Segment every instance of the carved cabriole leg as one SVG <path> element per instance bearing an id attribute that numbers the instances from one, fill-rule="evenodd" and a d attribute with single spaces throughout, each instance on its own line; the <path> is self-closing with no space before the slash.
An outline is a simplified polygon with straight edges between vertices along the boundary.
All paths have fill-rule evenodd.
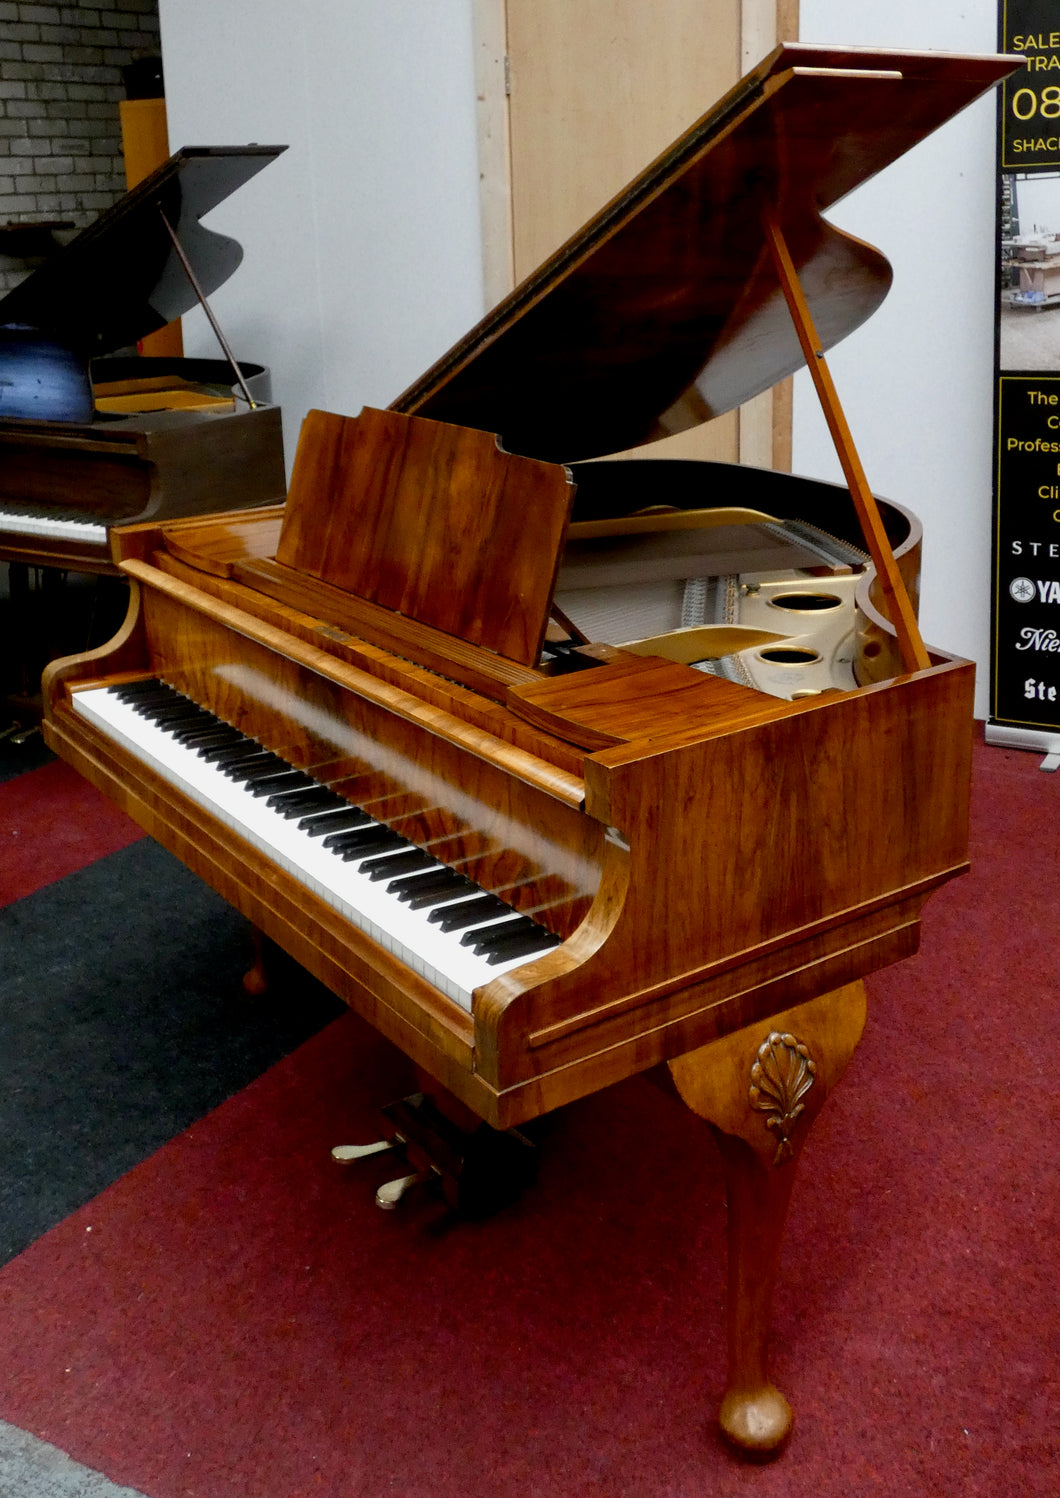
<path id="1" fill-rule="evenodd" d="M 258 926 L 252 926 L 251 931 L 254 954 L 252 964 L 243 976 L 242 983 L 243 989 L 249 996 L 256 997 L 263 995 L 268 989 L 269 983 L 264 954 L 264 935 Z"/>
<path id="2" fill-rule="evenodd" d="M 769 1381 L 767 1360 L 771 1302 L 783 1230 L 798 1158 L 809 1127 L 829 1092 L 840 1078 L 860 1038 L 866 1013 L 864 986 L 857 981 L 669 1062 L 675 1085 L 688 1107 L 711 1123 L 724 1159 L 729 1210 L 728 1329 L 728 1377 L 719 1417 L 725 1437 L 747 1451 L 762 1454 L 777 1450 L 787 1437 L 794 1417 L 785 1398 Z"/>

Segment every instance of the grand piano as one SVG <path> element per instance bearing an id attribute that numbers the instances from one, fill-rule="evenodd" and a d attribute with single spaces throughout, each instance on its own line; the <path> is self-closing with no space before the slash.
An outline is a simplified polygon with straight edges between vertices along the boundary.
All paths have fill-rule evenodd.
<path id="1" fill-rule="evenodd" d="M 227 359 L 140 357 L 120 352 L 184 314 L 223 284 L 241 263 L 242 249 L 233 239 L 205 228 L 199 220 L 275 159 L 283 146 L 184 147 L 0 300 L 0 560 L 100 573 L 116 572 L 109 550 L 109 530 L 115 525 L 282 501 L 286 485 L 279 408 L 270 404 L 269 371 L 260 365 Z"/>
<path id="2" fill-rule="evenodd" d="M 868 491 L 823 354 L 875 308 L 889 284 L 884 256 L 827 224 L 821 212 L 1004 76 L 1015 60 L 782 46 L 771 55 L 389 409 L 306 417 L 285 508 L 123 528 L 113 539 L 134 599 L 122 631 L 103 649 L 56 663 L 46 672 L 47 742 L 412 1058 L 431 1081 L 444 1120 L 463 1113 L 504 1131 L 660 1062 L 689 1106 L 712 1124 L 725 1161 L 730 1212 L 728 1381 L 719 1417 L 728 1439 L 752 1452 L 778 1449 L 793 1415 L 767 1373 L 769 1303 L 787 1203 L 806 1130 L 856 1047 L 865 1018 L 864 975 L 915 952 L 925 898 L 966 867 L 973 666 L 921 642 L 913 609 L 921 537 L 914 517 Z M 717 463 L 607 460 L 606 455 L 717 415 L 785 376 L 808 359 L 846 468 L 848 488 Z"/>

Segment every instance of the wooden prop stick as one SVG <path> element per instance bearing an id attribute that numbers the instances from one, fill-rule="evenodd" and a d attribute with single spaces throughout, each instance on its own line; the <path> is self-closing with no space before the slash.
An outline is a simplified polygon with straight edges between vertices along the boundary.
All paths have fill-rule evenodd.
<path id="1" fill-rule="evenodd" d="M 780 227 L 768 211 L 763 218 L 767 240 L 808 369 L 813 379 L 871 557 L 880 580 L 905 667 L 910 671 L 928 668 L 931 663 L 919 631 L 913 607 L 890 546 L 875 498 L 870 490 L 834 386 L 801 284 Z"/>

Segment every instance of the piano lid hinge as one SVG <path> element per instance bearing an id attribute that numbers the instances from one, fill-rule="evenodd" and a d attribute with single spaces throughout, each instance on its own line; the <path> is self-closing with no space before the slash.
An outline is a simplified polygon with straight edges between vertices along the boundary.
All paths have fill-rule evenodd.
<path id="1" fill-rule="evenodd" d="M 608 826 L 605 831 L 605 837 L 607 841 L 613 843 L 624 851 L 628 852 L 630 848 L 629 842 L 623 833 L 618 829 L 612 826 Z"/>
<path id="2" fill-rule="evenodd" d="M 511 71 L 510 58 L 506 53 L 503 59 L 504 81 L 504 90 L 506 98 L 511 96 Z"/>

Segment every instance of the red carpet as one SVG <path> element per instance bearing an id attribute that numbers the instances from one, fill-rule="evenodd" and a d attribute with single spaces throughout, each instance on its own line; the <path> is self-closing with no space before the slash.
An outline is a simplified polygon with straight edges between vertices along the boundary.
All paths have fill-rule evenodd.
<path id="1" fill-rule="evenodd" d="M 70 874 L 98 858 L 123 847 L 143 836 L 139 828 L 120 810 L 64 762 L 54 761 L 0 784 L 0 907 Z"/>
<path id="2" fill-rule="evenodd" d="M 705 1127 L 642 1077 L 563 1111 L 544 1140 L 541 1184 L 492 1223 L 452 1225 L 428 1198 L 388 1215 L 371 1205 L 375 1184 L 397 1171 L 382 1158 L 342 1173 L 327 1158 L 331 1144 L 373 1137 L 376 1105 L 402 1088 L 405 1063 L 351 1016 L 342 1019 L 121 1180 L 0 1271 L 0 1415 L 152 1498 L 481 1497 L 648 1498 L 941 1494 L 993 1498 L 1057 1492 L 1060 1238 L 1056 1166 L 1060 1095 L 1054 1079 L 1060 995 L 1056 955 L 1060 777 L 1040 775 L 1033 757 L 986 750 L 977 759 L 975 870 L 928 906 L 923 955 L 872 980 L 869 1030 L 845 1080 L 817 1124 L 801 1168 L 776 1308 L 777 1376 L 797 1410 L 790 1448 L 765 1469 L 729 1455 L 712 1429 L 723 1373 L 723 1207 L 719 1168 Z"/>

